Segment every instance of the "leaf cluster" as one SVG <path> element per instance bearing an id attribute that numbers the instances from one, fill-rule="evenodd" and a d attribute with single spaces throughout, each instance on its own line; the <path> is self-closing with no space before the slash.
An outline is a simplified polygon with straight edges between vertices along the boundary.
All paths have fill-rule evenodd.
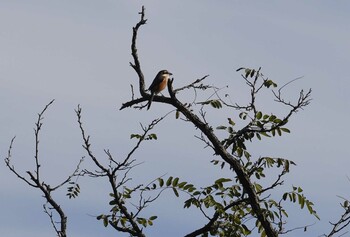
<path id="1" fill-rule="evenodd" d="M 78 183 L 72 181 L 67 184 L 71 185 L 67 187 L 67 192 L 66 196 L 70 197 L 69 198 L 69 199 L 78 197 L 78 196 L 80 192 L 80 187 Z"/>

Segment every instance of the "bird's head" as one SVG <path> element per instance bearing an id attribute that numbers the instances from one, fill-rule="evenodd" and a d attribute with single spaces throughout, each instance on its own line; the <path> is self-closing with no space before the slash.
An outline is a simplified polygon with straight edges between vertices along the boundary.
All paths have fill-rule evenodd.
<path id="1" fill-rule="evenodd" d="M 172 73 L 167 70 L 162 70 L 157 74 L 164 75 L 172 75 Z"/>

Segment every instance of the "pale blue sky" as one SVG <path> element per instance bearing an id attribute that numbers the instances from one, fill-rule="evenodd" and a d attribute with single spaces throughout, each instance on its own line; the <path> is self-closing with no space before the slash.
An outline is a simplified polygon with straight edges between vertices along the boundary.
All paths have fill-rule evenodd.
<path id="1" fill-rule="evenodd" d="M 146 123 L 170 110 L 166 105 L 154 103 L 150 111 L 118 110 L 122 103 L 130 99 L 130 83 L 137 85 L 137 77 L 129 63 L 132 59 L 130 53 L 131 29 L 139 19 L 138 13 L 145 4 L 148 23 L 139 31 L 138 46 L 142 68 L 148 85 L 160 69 L 167 69 L 174 74 L 174 86 L 179 87 L 210 73 L 207 82 L 221 87 L 228 85 L 227 91 L 236 102 L 247 98 L 247 90 L 235 69 L 242 67 L 263 67 L 263 73 L 281 85 L 297 77 L 304 77 L 286 89 L 290 98 L 295 98 L 301 88 L 313 90 L 311 105 L 294 116 L 289 126 L 293 133 L 279 138 L 251 144 L 252 153 L 259 155 L 281 156 L 295 161 L 298 165 L 287 178 L 286 188 L 293 184 L 302 186 L 321 217 L 320 223 L 303 211 L 290 208 L 290 227 L 316 223 L 305 236 L 317 236 L 330 230 L 329 221 L 334 221 L 341 212 L 338 195 L 350 198 L 348 136 L 349 132 L 349 77 L 347 71 L 350 64 L 350 1 L 219 1 L 111 1 L 32 1 L 0 0 L 0 107 L 2 111 L 0 118 L 0 155 L 5 158 L 11 137 L 17 136 L 13 149 L 13 162 L 22 173 L 33 168 L 34 142 L 33 129 L 37 114 L 50 99 L 57 99 L 45 116 L 41 142 L 42 172 L 49 182 L 56 183 L 71 171 L 84 153 L 74 111 L 77 105 L 81 103 L 86 130 L 92 135 L 93 149 L 102 157 L 104 148 L 108 148 L 118 157 L 123 157 L 134 144 L 129 139 L 130 134 L 140 131 L 139 122 Z M 200 186 L 207 185 L 210 179 L 230 174 L 216 169 L 210 165 L 212 151 L 202 149 L 204 145 L 193 137 L 199 133 L 189 124 L 170 117 L 155 129 L 159 141 L 144 144 L 135 155 L 135 159 L 145 163 L 134 170 L 135 182 L 151 180 L 165 173 L 179 176 Z M 3 164 L 0 168 L 1 201 L 0 234 L 8 237 L 31 236 L 55 236 L 48 219 L 42 210 L 43 199 L 40 193 L 21 182 L 8 171 Z M 102 181 L 83 179 L 82 194 L 77 200 L 67 200 L 64 190 L 56 195 L 69 217 L 69 236 L 115 236 L 115 232 L 105 228 L 91 216 L 107 211 L 108 185 Z M 160 218 L 148 232 L 153 236 L 181 236 L 203 225 L 200 214 L 181 210 L 183 204 L 169 194 L 160 199 L 160 205 L 148 211 Z M 209 109 L 209 118 L 214 127 L 226 121 L 226 114 Z M 282 109 L 264 100 L 260 103 L 268 112 Z M 181 95 L 183 99 L 192 99 L 193 94 Z M 289 236 L 303 235 L 298 232 Z M 91 166 L 87 160 L 84 165 Z"/>

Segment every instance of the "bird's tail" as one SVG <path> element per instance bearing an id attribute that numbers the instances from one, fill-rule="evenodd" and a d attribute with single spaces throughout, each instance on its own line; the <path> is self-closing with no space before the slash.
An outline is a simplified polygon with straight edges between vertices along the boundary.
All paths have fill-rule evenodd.
<path id="1" fill-rule="evenodd" d="M 154 97 L 154 93 L 152 93 L 148 103 L 147 109 L 148 111 L 150 107 Z"/>

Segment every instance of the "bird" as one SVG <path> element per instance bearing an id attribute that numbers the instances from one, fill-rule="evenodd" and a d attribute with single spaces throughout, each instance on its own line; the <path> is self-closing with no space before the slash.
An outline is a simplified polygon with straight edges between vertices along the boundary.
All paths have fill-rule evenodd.
<path id="1" fill-rule="evenodd" d="M 160 71 L 159 71 L 149 88 L 148 90 L 151 92 L 151 96 L 148 103 L 147 109 L 148 111 L 150 107 L 155 94 L 157 94 L 163 90 L 167 86 L 167 82 L 170 77 L 170 75 L 173 75 L 167 70 L 162 70 Z"/>

